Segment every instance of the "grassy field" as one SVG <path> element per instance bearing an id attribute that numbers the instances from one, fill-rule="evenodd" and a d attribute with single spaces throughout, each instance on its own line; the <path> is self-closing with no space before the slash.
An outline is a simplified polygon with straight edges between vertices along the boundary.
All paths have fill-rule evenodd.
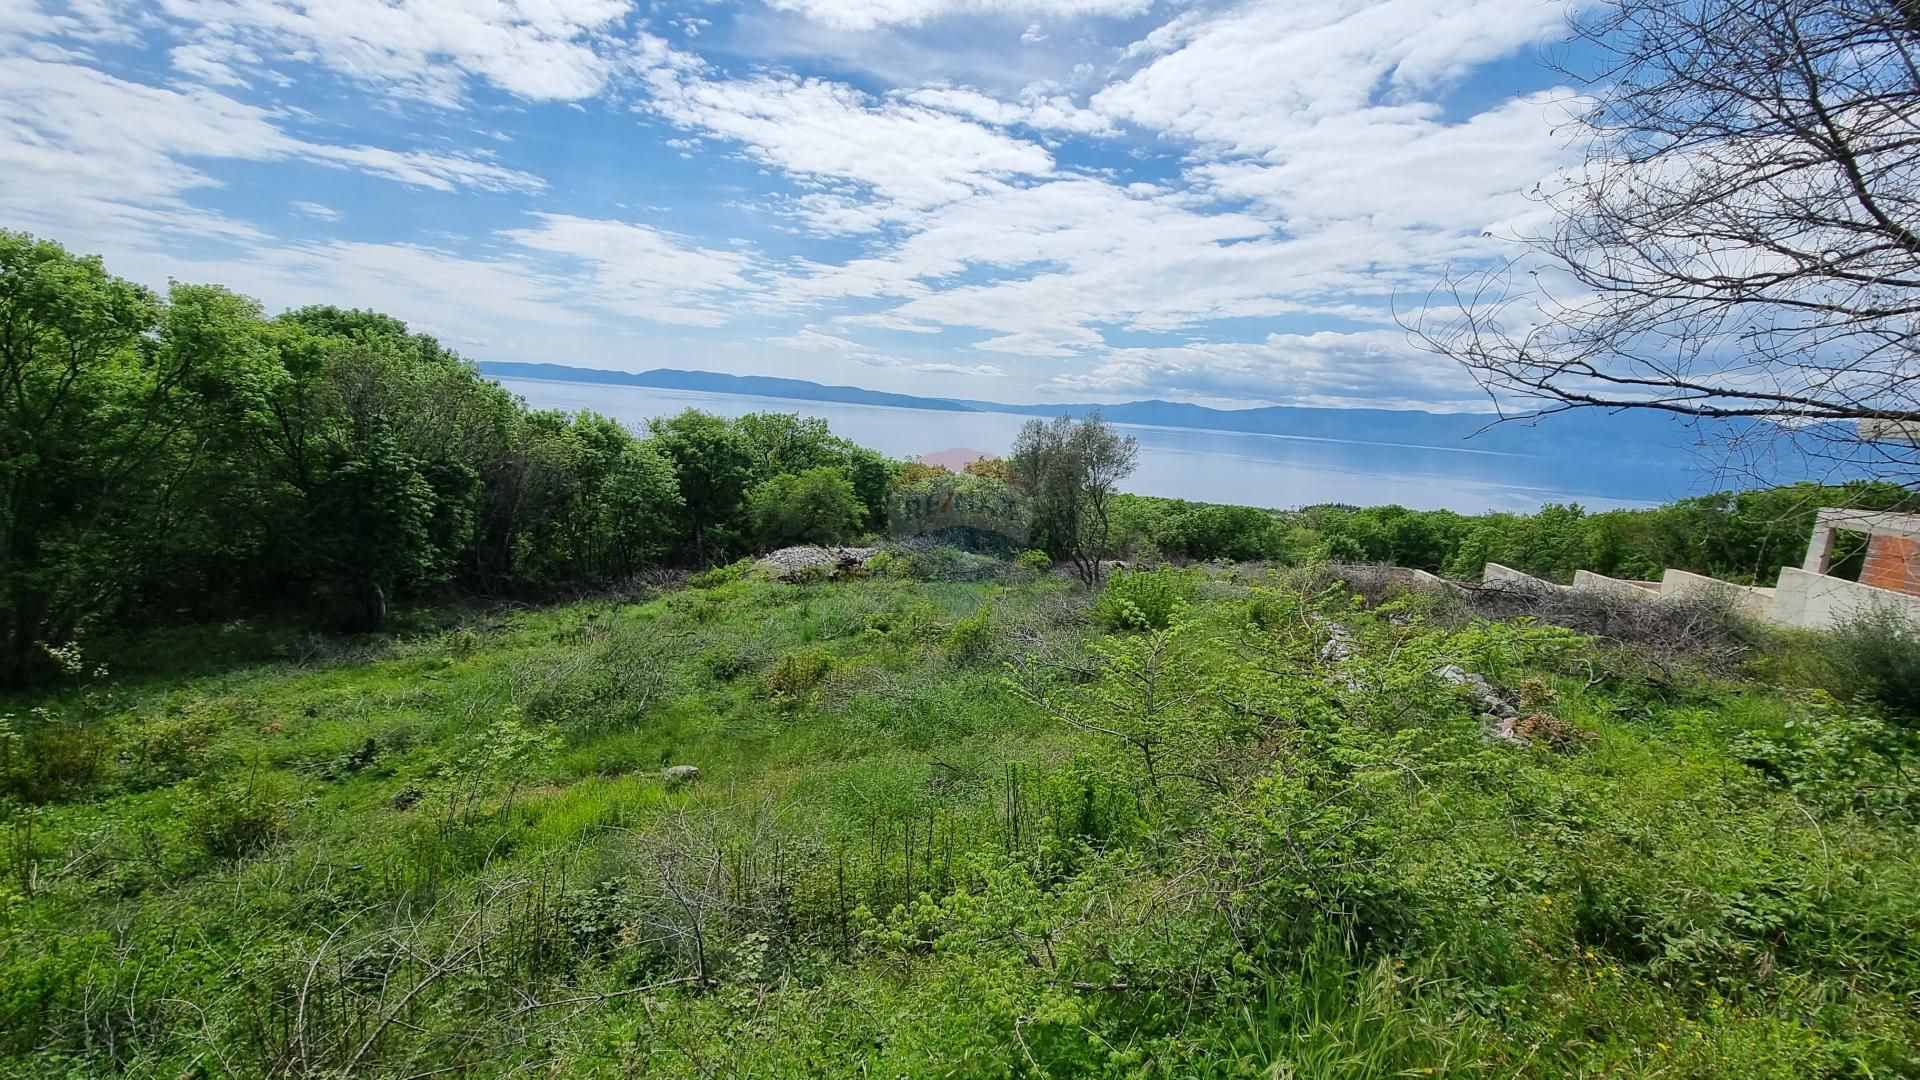
<path id="1" fill-rule="evenodd" d="M 1920 848 L 1911 728 L 1798 683 L 1794 654 L 1759 649 L 1734 665 L 1653 664 L 1553 626 L 1472 618 L 1417 596 L 1371 604 L 1308 576 L 1218 570 L 1137 574 L 1094 596 L 1031 571 L 973 584 L 888 576 L 798 586 L 744 579 L 656 595 L 482 614 L 373 642 L 307 641 L 259 654 L 269 637 L 243 624 L 154 639 L 107 672 L 85 659 L 57 692 L 0 703 L 0 1072 L 21 1076 L 1339 1076 L 1888 1077 L 1920 1074 Z M 1521 718 L 1522 742 L 1490 738 L 1473 694 L 1434 675 L 1447 663 L 1484 676 Z M 663 766 L 697 765 L 697 780 L 668 782 Z"/>

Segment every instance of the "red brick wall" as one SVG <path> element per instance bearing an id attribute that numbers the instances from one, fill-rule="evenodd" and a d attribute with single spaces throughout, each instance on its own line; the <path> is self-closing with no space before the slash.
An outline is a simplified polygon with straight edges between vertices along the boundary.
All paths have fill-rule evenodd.
<path id="1" fill-rule="evenodd" d="M 1890 535 L 1876 535 L 1870 539 L 1864 565 L 1859 578 L 1860 583 L 1920 597 L 1920 540 Z"/>

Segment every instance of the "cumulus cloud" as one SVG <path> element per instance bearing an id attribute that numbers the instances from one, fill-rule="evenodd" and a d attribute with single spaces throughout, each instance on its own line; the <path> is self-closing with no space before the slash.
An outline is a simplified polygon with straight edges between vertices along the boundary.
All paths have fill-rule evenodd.
<path id="1" fill-rule="evenodd" d="M 194 38 L 183 69 L 233 79 L 237 61 L 267 55 L 284 62 L 309 59 L 353 79 L 445 105 L 458 104 L 470 81 L 478 80 L 528 100 L 578 100 L 600 92 L 618 62 L 612 34 L 631 12 L 629 0 L 329 0 L 323 4 L 292 0 L 159 0 L 158 9 Z"/>
<path id="2" fill-rule="evenodd" d="M 120 231 L 123 239 L 170 229 L 195 235 L 256 236 L 254 227 L 193 205 L 187 193 L 219 186 L 217 180 L 192 162 L 211 160 L 266 162 L 297 160 L 359 172 L 432 190 L 538 191 L 541 179 L 479 158 L 457 154 L 318 142 L 290 134 L 269 111 L 201 87 L 171 88 L 128 81 L 77 63 L 58 63 L 16 56 L 0 61 L 0 158 L 9 164 L 0 174 L 0 218 L 62 235 Z"/>
<path id="3" fill-rule="evenodd" d="M 898 210 L 920 210 L 961 199 L 998 179 L 1051 173 L 1053 158 L 1043 147 L 1002 134 L 970 120 L 908 101 L 877 99 L 847 85 L 823 80 L 770 75 L 743 79 L 708 78 L 667 67 L 653 70 L 650 109 L 680 127 L 738 144 L 749 155 L 823 191 L 801 205 L 807 217 L 831 231 L 859 231 L 895 218 Z"/>
<path id="4" fill-rule="evenodd" d="M 645 225 L 556 214 L 539 214 L 537 226 L 506 230 L 503 235 L 523 248 L 576 262 L 585 272 L 574 275 L 573 298 L 608 311 L 673 324 L 712 326 L 726 322 L 729 312 L 717 301 L 721 296 L 754 292 L 760 287 L 746 276 L 754 261 L 742 252 L 702 247 L 676 235 Z"/>

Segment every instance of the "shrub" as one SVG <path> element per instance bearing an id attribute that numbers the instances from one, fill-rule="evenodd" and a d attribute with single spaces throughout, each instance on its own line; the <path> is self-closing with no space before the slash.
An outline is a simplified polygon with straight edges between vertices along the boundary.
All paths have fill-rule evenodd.
<path id="1" fill-rule="evenodd" d="M 1164 629 L 1169 625 L 1177 608 L 1193 600 L 1196 583 L 1192 576 L 1180 570 L 1164 568 L 1155 570 L 1116 573 L 1109 581 L 1095 607 L 1095 618 L 1100 625 L 1111 631 L 1138 629 Z"/>
<path id="2" fill-rule="evenodd" d="M 16 731 L 4 736 L 4 757 L 0 759 L 0 795 L 13 794 L 30 803 L 59 801 L 79 797 L 107 781 L 117 741 L 110 725 L 103 723 L 84 723 L 66 719 L 54 719 L 41 712 L 41 725 L 22 736 Z"/>
<path id="3" fill-rule="evenodd" d="M 947 631 L 944 644 L 948 659 L 957 664 L 968 664 L 984 659 L 991 653 L 996 640 L 991 623 L 993 611 L 991 603 L 983 603 L 973 613 L 956 621 Z"/>
<path id="4" fill-rule="evenodd" d="M 869 557 L 863 565 L 863 569 L 870 575 L 881 577 L 892 577 L 901 578 L 910 576 L 912 567 L 909 559 L 887 551 L 880 551 Z"/>
<path id="5" fill-rule="evenodd" d="M 1849 709 L 1816 689 L 1802 710 L 1779 724 L 1740 733 L 1730 747 L 1736 756 L 1809 805 L 1827 812 L 1848 811 L 1909 821 L 1920 808 L 1920 778 L 1909 776 L 1907 763 L 1920 752 L 1913 733 L 1890 726 L 1871 708 Z"/>
<path id="6" fill-rule="evenodd" d="M 189 833 L 208 855 L 221 859 L 242 858 L 268 848 L 285 833 L 287 800 L 278 786 L 261 778 L 251 777 L 244 780 L 217 786 L 201 784 L 186 808 L 186 822 Z"/>
<path id="7" fill-rule="evenodd" d="M 1896 723 L 1920 728 L 1920 628 L 1902 613 L 1890 607 L 1874 606 L 1863 609 L 1836 625 L 1825 641 L 1826 666 L 1831 673 L 1830 687 L 1838 697 L 1865 694 L 1880 703 Z"/>
<path id="8" fill-rule="evenodd" d="M 821 648 L 809 648 L 786 655 L 762 678 L 763 685 L 768 694 L 778 699 L 793 700 L 802 697 L 819 685 L 834 665 L 832 656 Z"/>
<path id="9" fill-rule="evenodd" d="M 1026 549 L 1016 554 L 1013 559 L 1014 565 L 1039 572 L 1044 572 L 1052 568 L 1052 559 L 1043 551 L 1032 549 Z"/>
<path id="10" fill-rule="evenodd" d="M 720 566 L 695 574 L 688 578 L 688 586 L 706 590 L 746 579 L 757 565 L 752 558 L 744 558 L 734 562 Z"/>

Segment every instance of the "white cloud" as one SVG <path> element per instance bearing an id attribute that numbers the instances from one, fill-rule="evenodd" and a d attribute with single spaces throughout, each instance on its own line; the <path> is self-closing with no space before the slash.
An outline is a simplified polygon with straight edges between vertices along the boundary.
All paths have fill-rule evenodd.
<path id="1" fill-rule="evenodd" d="M 1443 124 L 1413 115 L 1388 119 L 1371 112 L 1359 118 L 1327 121 L 1263 157 L 1197 165 L 1192 172 L 1217 195 L 1256 201 L 1273 210 L 1288 229 L 1299 232 L 1340 222 L 1365 221 L 1376 227 L 1430 227 L 1481 233 L 1532 206 L 1524 193 L 1567 162 L 1566 148 L 1550 126 L 1565 120 L 1567 91 L 1551 91 L 1512 100 L 1455 124 Z"/>
<path id="2" fill-rule="evenodd" d="M 968 117 L 993 126 L 1023 125 L 1037 130 L 1096 135 L 1112 134 L 1115 130 L 1109 118 L 1077 105 L 1067 96 L 1037 94 L 1019 102 L 1008 102 L 969 88 L 931 87 L 905 93 L 902 98 L 915 104 Z"/>
<path id="3" fill-rule="evenodd" d="M 216 188 L 219 182 L 191 162 L 223 159 L 261 162 L 299 160 L 352 170 L 430 189 L 539 190 L 540 179 L 475 157 L 314 142 L 287 133 L 267 111 L 201 87 L 177 89 L 133 83 L 75 63 L 55 63 L 15 56 L 0 62 L 0 161 L 0 217 L 65 236 L 106 235 L 118 241 L 169 229 L 201 235 L 253 236 L 253 228 L 194 206 L 185 198 L 191 190 Z"/>
<path id="4" fill-rule="evenodd" d="M 1292 139 L 1326 121 L 1388 123 L 1437 119 L 1438 105 L 1416 97 L 1462 75 L 1469 67 L 1503 56 L 1539 39 L 1565 17 L 1561 5 L 1531 0 L 1306 0 L 1300 3 L 1254 2 L 1204 21 L 1181 24 L 1146 50 L 1163 53 L 1127 79 L 1094 95 L 1091 105 L 1096 111 L 1237 152 L 1256 154 L 1288 146 Z"/>
<path id="5" fill-rule="evenodd" d="M 986 331 L 974 350 L 1057 360 L 1092 359 L 1103 381 L 1127 372 L 1166 379 L 1209 362 L 1246 367 L 1268 361 L 1328 377 L 1408 355 L 1358 335 L 1272 337 L 1260 344 L 1142 353 L 1110 348 L 1111 329 L 1203 335 L 1218 320 L 1302 317 L 1388 323 L 1387 299 L 1396 292 L 1422 293 L 1447 264 L 1484 260 L 1493 248 L 1483 233 L 1536 210 L 1523 193 L 1564 160 L 1550 125 L 1563 114 L 1552 93 L 1516 98 L 1454 120 L 1445 113 L 1442 94 L 1464 70 L 1535 39 L 1560 10 L 1520 0 L 1322 0 L 1302 5 L 1257 1 L 1218 15 L 1178 17 L 1129 53 L 1146 65 L 1093 97 L 1089 108 L 1059 97 L 1066 127 L 1086 135 L 1112 131 L 1099 117 L 1157 128 L 1189 147 L 1182 176 L 1157 185 L 1055 173 L 1036 182 L 986 182 L 964 197 L 883 216 L 905 235 L 886 247 L 835 265 L 801 264 L 764 299 L 804 307 L 852 299 L 889 301 L 886 310 L 854 317 L 875 328 Z M 1000 127 L 1033 126 L 1035 102 L 1014 103 L 964 88 L 934 87 L 904 92 L 902 99 Z M 878 212 L 874 200 L 837 196 L 817 209 L 852 228 Z M 1459 387 L 1415 380 L 1406 392 L 1451 393 Z M 1374 352 L 1355 354 L 1348 346 L 1363 339 Z"/>
<path id="6" fill-rule="evenodd" d="M 769 0 L 770 7 L 797 12 L 824 24 L 848 30 L 864 30 L 897 25 L 917 25 L 938 18 L 962 15 L 995 15 L 1016 14 L 1060 17 L 1140 15 L 1151 7 L 1152 0 Z"/>
<path id="7" fill-rule="evenodd" d="M 901 210 L 921 210 L 963 198 L 1002 178 L 1046 175 L 1053 170 L 1052 156 L 1041 146 L 1007 136 L 975 122 L 909 102 L 875 99 L 845 84 L 770 75 L 738 80 L 704 78 L 681 70 L 658 68 L 649 73 L 654 93 L 647 107 L 680 127 L 741 144 L 748 155 L 822 190 L 800 207 L 805 218 L 830 231 L 861 231 L 897 217 Z"/>
<path id="8" fill-rule="evenodd" d="M 644 225 L 555 214 L 538 214 L 539 227 L 505 230 L 502 235 L 524 248 L 577 261 L 586 271 L 575 275 L 570 290 L 578 300 L 611 312 L 674 324 L 712 326 L 726 321 L 730 313 L 721 300 L 730 295 L 755 292 L 760 287 L 747 276 L 754 260 L 740 252 L 699 247 L 682 238 Z"/>
<path id="9" fill-rule="evenodd" d="M 258 65 L 260 61 L 258 54 L 242 45 L 227 40 L 213 39 L 207 41 L 176 46 L 169 53 L 173 68 L 190 77 L 214 86 L 247 86 L 247 81 L 235 68 Z"/>
<path id="10" fill-rule="evenodd" d="M 950 362 L 898 357 L 865 347 L 845 336 L 839 327 L 807 326 L 793 334 L 768 338 L 765 344 L 810 353 L 827 353 L 836 358 L 869 367 L 910 371 L 933 374 L 1002 378 L 1009 374 L 1003 367 L 993 364 L 961 364 Z"/>
<path id="11" fill-rule="evenodd" d="M 1154 6 L 1150 0 L 775 0 L 746 14 L 645 8 L 654 25 L 725 48 L 710 61 L 650 34 L 634 0 L 90 0 L 59 5 L 0 1 L 0 218 L 127 260 L 151 281 L 173 272 L 233 282 L 268 299 L 372 304 L 479 341 L 599 341 L 619 350 L 642 322 L 701 327 L 770 317 L 810 324 L 767 342 L 700 336 L 741 355 L 765 347 L 901 384 L 913 373 L 1022 379 L 1027 391 L 1353 402 L 1466 402 L 1457 374 L 1390 343 L 1389 295 L 1422 296 L 1443 266 L 1487 258 L 1486 233 L 1539 212 L 1523 193 L 1562 163 L 1555 91 L 1505 97 L 1478 83 L 1465 110 L 1456 85 L 1479 66 L 1525 47 L 1559 20 L 1562 0 L 1256 0 Z M 311 243 L 266 235 L 264 222 L 291 212 L 329 223 L 351 208 L 356 231 L 389 228 L 383 243 Z M 376 206 L 278 180 L 314 165 L 395 181 Z M 511 138 L 513 161 L 552 161 L 553 185 L 475 149 Z M 431 191 L 493 194 L 415 215 Z M 777 66 L 721 67 L 721 62 L 790 55 L 807 78 Z M 416 108 L 418 99 L 474 111 L 452 118 Z M 140 38 L 140 55 L 100 44 Z M 383 139 L 336 132 L 405 130 Z"/>
<path id="12" fill-rule="evenodd" d="M 336 222 L 342 219 L 344 215 L 338 210 L 323 204 L 307 201 L 297 201 L 290 204 L 293 209 L 302 214 L 326 222 Z"/>
<path id="13" fill-rule="evenodd" d="M 458 104 L 471 80 L 480 80 L 528 100 L 578 100 L 598 94 L 615 68 L 620 44 L 614 32 L 632 11 L 628 0 L 328 0 L 322 4 L 295 0 L 159 0 L 158 10 L 186 28 L 198 45 L 231 54 L 237 46 L 285 61 L 314 61 L 350 78 L 445 105 Z"/>

